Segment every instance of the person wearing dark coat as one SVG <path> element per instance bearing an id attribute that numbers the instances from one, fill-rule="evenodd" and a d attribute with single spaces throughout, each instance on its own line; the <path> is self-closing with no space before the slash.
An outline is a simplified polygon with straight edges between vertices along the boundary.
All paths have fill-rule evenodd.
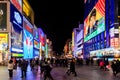
<path id="1" fill-rule="evenodd" d="M 75 59 L 72 59 L 71 63 L 70 64 L 70 72 L 74 73 L 74 76 L 77 76 L 77 74 L 75 70 Z"/>
<path id="2" fill-rule="evenodd" d="M 52 69 L 50 65 L 49 66 L 48 62 L 45 62 L 44 67 L 44 80 L 46 80 L 48 78 L 51 80 L 53 80 L 53 78 L 50 73 Z"/>
<path id="3" fill-rule="evenodd" d="M 23 59 L 23 60 L 21 64 L 21 71 L 22 75 L 21 78 L 26 77 L 26 75 L 28 63 L 27 61 Z"/>

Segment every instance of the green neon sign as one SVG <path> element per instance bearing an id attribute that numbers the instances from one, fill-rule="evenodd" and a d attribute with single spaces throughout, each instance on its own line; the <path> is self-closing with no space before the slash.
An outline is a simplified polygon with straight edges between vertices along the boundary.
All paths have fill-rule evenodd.
<path id="1" fill-rule="evenodd" d="M 13 53 L 12 56 L 17 57 L 23 57 L 23 54 L 19 54 Z"/>

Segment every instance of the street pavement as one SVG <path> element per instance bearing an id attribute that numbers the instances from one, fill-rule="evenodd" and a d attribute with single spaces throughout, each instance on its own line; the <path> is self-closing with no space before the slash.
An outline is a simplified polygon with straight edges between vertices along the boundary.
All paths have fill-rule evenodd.
<path id="1" fill-rule="evenodd" d="M 89 66 L 83 65 L 85 66 L 76 66 L 77 77 L 76 78 L 73 74 L 69 75 L 66 74 L 67 68 L 63 67 L 54 67 L 51 72 L 52 76 L 53 76 L 54 80 L 120 80 L 120 74 L 117 74 L 116 78 L 115 75 L 114 77 L 111 70 L 107 71 L 100 70 L 98 66 Z M 18 68 L 17 70 L 14 70 L 13 75 L 14 75 L 12 79 L 11 80 L 44 80 L 42 75 L 40 74 L 40 70 L 36 71 L 31 71 L 30 67 L 28 67 L 27 73 L 27 77 L 25 78 L 21 78 L 21 71 L 19 67 Z M 10 80 L 9 77 L 7 67 L 5 66 L 0 66 L 0 80 Z"/>

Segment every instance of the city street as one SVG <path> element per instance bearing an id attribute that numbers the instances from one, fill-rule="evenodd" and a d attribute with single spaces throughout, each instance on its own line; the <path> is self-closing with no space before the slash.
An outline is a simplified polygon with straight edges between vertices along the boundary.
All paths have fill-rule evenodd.
<path id="1" fill-rule="evenodd" d="M 78 77 L 74 77 L 74 76 L 72 73 L 69 77 L 66 73 L 67 68 L 59 67 L 57 67 L 53 68 L 52 72 L 51 72 L 54 79 L 55 80 L 120 80 L 120 74 L 116 74 L 118 75 L 115 77 L 112 75 L 112 71 L 111 70 L 109 71 L 104 71 L 100 70 L 97 66 L 87 66 L 83 65 L 85 66 L 80 66 L 76 68 L 77 76 Z M 32 72 L 28 66 L 27 75 L 27 77 L 22 79 L 21 76 L 21 72 L 19 67 L 16 71 L 14 69 L 14 75 L 12 80 L 43 80 L 43 78 L 40 74 L 40 71 L 36 72 L 37 71 Z M 7 67 L 3 66 L 0 66 L 0 80 L 10 80 L 8 74 Z"/>

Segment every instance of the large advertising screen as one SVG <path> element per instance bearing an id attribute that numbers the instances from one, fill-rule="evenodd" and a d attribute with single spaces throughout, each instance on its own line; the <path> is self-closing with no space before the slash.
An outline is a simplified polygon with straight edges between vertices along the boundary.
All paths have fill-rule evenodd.
<path id="1" fill-rule="evenodd" d="M 88 41 L 89 40 L 102 32 L 105 31 L 105 0 L 98 0 L 98 1 L 89 14 L 86 18 L 84 22 L 84 42 Z"/>
<path id="2" fill-rule="evenodd" d="M 7 29 L 7 3 L 0 3 L 0 31 L 6 31 Z"/>
<path id="3" fill-rule="evenodd" d="M 45 46 L 45 35 L 42 29 L 40 28 L 38 28 L 39 40 L 40 41 L 42 46 Z"/>
<path id="4" fill-rule="evenodd" d="M 38 57 L 39 55 L 39 50 L 34 49 L 34 54 L 33 55 L 34 57 Z"/>
<path id="5" fill-rule="evenodd" d="M 39 49 L 40 49 L 40 43 L 35 40 L 34 41 L 34 48 Z"/>
<path id="6" fill-rule="evenodd" d="M 23 24 L 23 17 L 21 13 L 16 9 L 18 8 L 15 8 L 13 4 L 10 4 L 10 21 L 15 25 L 13 26 L 22 28 Z"/>
<path id="7" fill-rule="evenodd" d="M 39 41 L 39 38 L 38 29 L 33 29 L 33 35 L 35 40 Z"/>
<path id="8" fill-rule="evenodd" d="M 31 34 L 26 30 L 24 28 L 23 32 L 24 36 L 23 39 L 24 47 L 23 45 L 24 49 L 23 47 L 24 53 L 24 59 L 28 59 L 33 58 L 33 38 L 32 34 Z"/>
<path id="9" fill-rule="evenodd" d="M 14 52 L 18 52 L 22 53 L 23 51 L 22 37 L 22 24 L 23 22 L 21 13 L 11 4 L 10 5 L 10 14 L 11 28 L 11 51 Z"/>
<path id="10" fill-rule="evenodd" d="M 23 27 L 32 34 L 33 34 L 33 26 L 24 16 L 23 18 Z"/>
<path id="11" fill-rule="evenodd" d="M 22 29 L 17 26 L 14 26 L 14 24 L 12 25 L 11 36 L 11 51 L 16 52 L 23 52 L 23 48 L 22 39 Z"/>
<path id="12" fill-rule="evenodd" d="M 0 33 L 0 51 L 6 50 L 8 47 L 8 34 L 6 33 Z"/>

